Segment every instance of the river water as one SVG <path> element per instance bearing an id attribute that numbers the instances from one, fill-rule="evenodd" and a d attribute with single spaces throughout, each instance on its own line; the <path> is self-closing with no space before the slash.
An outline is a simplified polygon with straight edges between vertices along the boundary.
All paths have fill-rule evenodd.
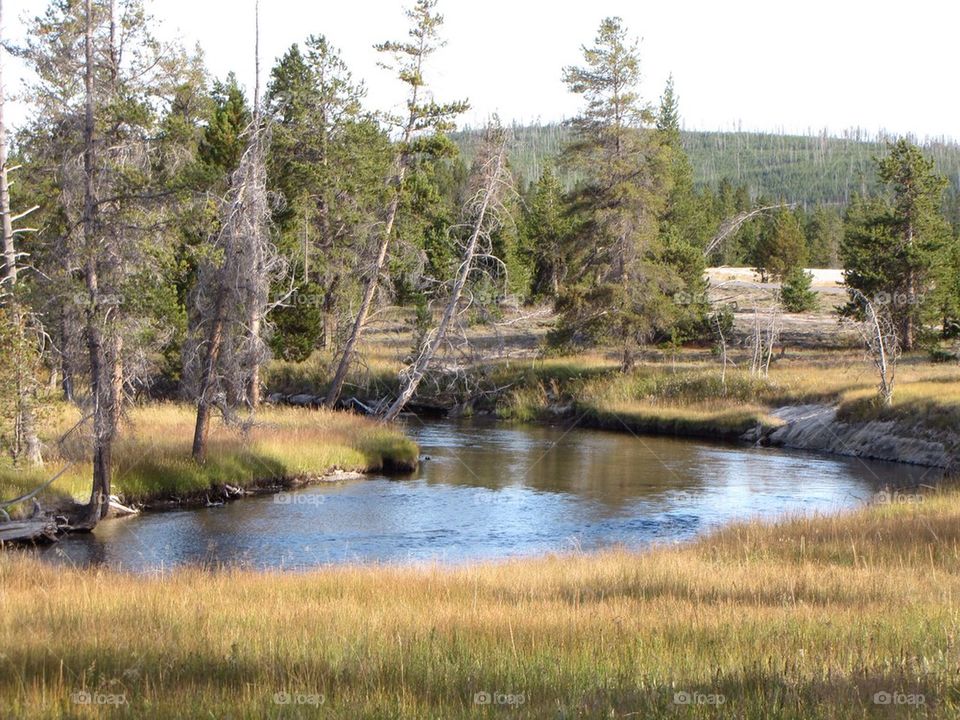
<path id="1" fill-rule="evenodd" d="M 560 427 L 507 425 L 478 421 L 413 421 L 407 427 L 427 458 L 417 473 L 404 477 L 373 476 L 358 480 L 245 499 L 219 507 L 155 513 L 100 524 L 93 535 L 74 535 L 38 552 L 51 561 L 149 571 L 192 565 L 298 569 L 343 562 L 459 562 L 595 549 L 616 544 L 634 548 L 686 540 L 732 521 L 756 517 L 771 519 L 789 514 L 838 511 L 870 500 L 884 489 L 935 483 L 939 476 L 923 468 L 798 452 Z"/>

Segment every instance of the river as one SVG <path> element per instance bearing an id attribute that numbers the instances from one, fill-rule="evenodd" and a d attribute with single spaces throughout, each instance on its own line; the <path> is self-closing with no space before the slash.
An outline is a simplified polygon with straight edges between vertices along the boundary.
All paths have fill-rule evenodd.
<path id="1" fill-rule="evenodd" d="M 774 519 L 788 514 L 839 511 L 870 500 L 885 488 L 936 483 L 938 470 L 807 453 L 560 427 L 507 425 L 480 421 L 411 421 L 406 426 L 426 457 L 417 473 L 404 477 L 370 476 L 361 480 L 318 485 L 284 493 L 244 499 L 219 507 L 162 512 L 102 523 L 92 535 L 72 535 L 39 552 L 47 560 L 78 565 L 102 565 L 136 571 L 154 571 L 189 565 L 298 569 L 343 562 L 460 562 L 589 550 L 615 545 L 635 548 L 687 540 L 729 522 L 750 518 Z"/>

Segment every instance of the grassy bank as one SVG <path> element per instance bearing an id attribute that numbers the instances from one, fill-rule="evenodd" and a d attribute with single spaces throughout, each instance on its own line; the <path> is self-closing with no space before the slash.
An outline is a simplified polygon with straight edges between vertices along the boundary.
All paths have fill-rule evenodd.
<path id="1" fill-rule="evenodd" d="M 6 717 L 96 716 L 98 708 L 71 701 L 83 691 L 123 697 L 125 704 L 99 708 L 102 717 L 333 717 L 337 718 L 580 717 L 703 717 L 774 718 L 954 717 L 960 712 L 957 676 L 960 671 L 960 492 L 953 492 L 865 508 L 847 515 L 734 526 L 690 545 L 637 554 L 621 551 L 455 568 L 341 567 L 303 574 L 186 570 L 151 578 L 50 566 L 13 554 L 0 555 L 4 610 L 0 638 L 0 693 Z M 724 704 L 676 704 L 675 693 L 703 700 L 722 695 Z M 914 704 L 874 704 L 875 693 L 888 693 Z M 479 692 L 513 705 L 475 705 Z"/>
<path id="2" fill-rule="evenodd" d="M 723 377 L 719 362 L 706 353 L 688 350 L 674 357 L 654 352 L 630 374 L 620 374 L 612 357 L 598 356 L 501 363 L 491 370 L 490 386 L 509 388 L 495 399 L 492 408 L 503 419 L 526 420 L 550 418 L 560 411 L 576 416 L 584 424 L 644 432 L 736 438 L 755 426 L 775 427 L 780 421 L 770 414 L 781 406 L 814 403 L 838 406 L 842 420 L 890 419 L 934 431 L 960 427 L 960 367 L 930 363 L 920 356 L 905 359 L 899 368 L 894 406 L 881 409 L 874 401 L 876 379 L 860 352 L 796 352 L 773 363 L 768 378 L 754 376 L 746 368 L 750 358 L 736 355 Z"/>
<path id="3" fill-rule="evenodd" d="M 249 427 L 229 427 L 218 421 L 212 425 L 207 462 L 200 466 L 190 458 L 194 418 L 193 409 L 183 405 L 165 404 L 132 409 L 125 421 L 114 451 L 114 491 L 127 502 L 140 503 L 163 498 L 196 496 L 224 483 L 245 488 L 264 482 L 277 482 L 319 476 L 333 469 L 371 471 L 387 467 L 416 465 L 417 447 L 396 428 L 390 428 L 350 413 L 284 408 L 263 408 Z M 65 464 L 70 469 L 49 489 L 44 500 L 54 502 L 71 498 L 84 501 L 89 497 L 92 472 L 87 438 L 77 432 L 59 449 L 52 441 L 77 421 L 76 411 L 64 406 L 50 422 L 46 432 L 48 443 L 46 467 L 30 471 L 7 467 L 0 468 L 0 498 L 14 497 L 37 486 Z"/>

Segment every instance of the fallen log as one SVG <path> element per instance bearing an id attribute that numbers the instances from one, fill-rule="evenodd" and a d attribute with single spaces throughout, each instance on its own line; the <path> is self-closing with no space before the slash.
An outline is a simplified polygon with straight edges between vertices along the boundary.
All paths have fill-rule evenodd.
<path id="1" fill-rule="evenodd" d="M 41 519 L 21 520 L 0 523 L 0 543 L 18 543 L 57 542 L 58 527 L 56 521 L 50 517 Z"/>
<path id="2" fill-rule="evenodd" d="M 117 496 L 111 495 L 109 502 L 109 517 L 121 517 L 139 514 L 139 509 L 122 504 Z"/>

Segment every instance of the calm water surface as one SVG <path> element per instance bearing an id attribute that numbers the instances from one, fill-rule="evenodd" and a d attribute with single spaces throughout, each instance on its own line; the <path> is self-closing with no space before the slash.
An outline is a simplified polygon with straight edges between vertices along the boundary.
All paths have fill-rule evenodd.
<path id="1" fill-rule="evenodd" d="M 717 445 L 697 441 L 541 426 L 517 426 L 465 421 L 411 422 L 407 427 L 428 457 L 417 474 L 402 478 L 376 477 L 238 501 L 221 507 L 159 513 L 102 523 L 91 536 L 74 535 L 40 552 L 49 560 L 80 565 L 99 564 L 145 572 L 188 564 L 233 565 L 298 569 L 340 562 L 456 562 L 599 548 L 616 544 L 634 547 L 688 539 L 725 523 L 751 517 L 774 518 L 788 513 L 837 511 L 866 501 L 883 488 L 935 482 L 935 470 L 778 450 Z"/>

